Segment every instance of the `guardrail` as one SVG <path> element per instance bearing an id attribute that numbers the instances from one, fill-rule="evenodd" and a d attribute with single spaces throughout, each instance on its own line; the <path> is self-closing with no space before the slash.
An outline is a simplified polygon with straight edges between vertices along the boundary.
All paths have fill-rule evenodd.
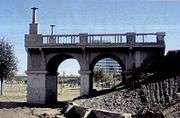
<path id="1" fill-rule="evenodd" d="M 164 42 L 164 39 L 165 33 L 161 32 L 157 33 L 135 33 L 117 34 L 82 34 L 73 35 L 75 34 L 59 35 L 42 35 L 43 43 L 44 44 L 104 44 L 108 43 L 110 44 L 129 43 L 160 43 Z"/>
<path id="2" fill-rule="evenodd" d="M 88 37 L 88 43 L 127 43 L 127 41 L 126 34 L 89 34 Z"/>
<path id="3" fill-rule="evenodd" d="M 44 35 L 42 36 L 43 38 L 43 44 L 76 44 L 80 43 L 79 39 L 79 35 Z"/>

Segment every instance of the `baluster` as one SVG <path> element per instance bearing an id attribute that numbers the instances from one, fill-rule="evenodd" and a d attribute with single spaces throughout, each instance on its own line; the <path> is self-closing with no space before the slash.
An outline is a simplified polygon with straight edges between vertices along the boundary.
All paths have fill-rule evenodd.
<path id="1" fill-rule="evenodd" d="M 66 44 L 66 38 L 67 37 L 63 36 L 63 41 L 64 39 L 63 43 Z"/>
<path id="2" fill-rule="evenodd" d="M 72 36 L 70 36 L 71 42 L 72 45 Z"/>
<path id="3" fill-rule="evenodd" d="M 78 35 L 77 38 L 78 43 L 80 43 L 80 39 Z"/>
<path id="4" fill-rule="evenodd" d="M 51 43 L 49 35 L 48 37 L 49 45 Z"/>
<path id="5" fill-rule="evenodd" d="M 143 42 L 144 44 L 144 35 L 142 35 Z"/>
<path id="6" fill-rule="evenodd" d="M 92 36 L 90 36 L 90 43 L 92 43 Z"/>
<path id="7" fill-rule="evenodd" d="M 78 43 L 78 39 L 76 35 L 75 38 L 75 43 Z"/>
<path id="8" fill-rule="evenodd" d="M 60 37 L 58 37 L 58 43 L 60 43 Z"/>
<path id="9" fill-rule="evenodd" d="M 53 36 L 55 37 L 55 45 L 57 42 L 57 36 Z"/>
<path id="10" fill-rule="evenodd" d="M 119 43 L 119 35 L 117 35 L 117 43 Z"/>
<path id="11" fill-rule="evenodd" d="M 56 36 L 56 44 L 58 44 L 58 36 Z"/>
<path id="12" fill-rule="evenodd" d="M 88 36 L 88 43 L 90 43 L 90 36 Z"/>
<path id="13" fill-rule="evenodd" d="M 118 34 L 116 38 L 117 42 L 118 44 L 119 42 L 119 36 Z"/>
<path id="14" fill-rule="evenodd" d="M 91 43 L 91 36 L 88 36 L 88 42 Z"/>
<path id="15" fill-rule="evenodd" d="M 48 37 L 48 44 L 50 44 L 50 37 L 48 35 L 47 39 Z"/>
<path id="16" fill-rule="evenodd" d="M 113 43 L 116 43 L 116 38 L 117 36 L 115 34 L 114 38 L 115 42 Z"/>
<path id="17" fill-rule="evenodd" d="M 62 44 L 62 37 L 60 35 L 59 40 L 60 44 Z"/>
<path id="18" fill-rule="evenodd" d="M 76 41 L 76 37 L 74 36 L 73 36 L 73 44 L 77 43 L 76 42 L 75 39 Z"/>
<path id="19" fill-rule="evenodd" d="M 58 37 L 58 43 L 60 44 L 61 43 L 61 39 L 59 35 Z"/>
<path id="20" fill-rule="evenodd" d="M 77 41 L 76 40 L 76 36 L 74 36 L 74 45 Z"/>
<path id="21" fill-rule="evenodd" d="M 64 44 L 64 39 L 61 35 L 61 43 Z"/>
<path id="22" fill-rule="evenodd" d="M 79 37 L 78 36 L 74 36 L 77 44 L 78 42 L 79 44 Z"/>
<path id="23" fill-rule="evenodd" d="M 92 39 L 93 40 L 91 35 L 91 44 L 92 43 L 93 43 Z"/>
<path id="24" fill-rule="evenodd" d="M 68 44 L 68 40 L 67 36 L 65 37 L 66 43 L 67 44 Z"/>
<path id="25" fill-rule="evenodd" d="M 122 34 L 120 37 L 120 43 L 122 43 Z"/>
<path id="26" fill-rule="evenodd" d="M 46 44 L 46 40 L 44 36 L 43 39 L 43 43 Z"/>
<path id="27" fill-rule="evenodd" d="M 100 37 L 100 43 L 104 43 L 102 41 L 102 34 Z"/>

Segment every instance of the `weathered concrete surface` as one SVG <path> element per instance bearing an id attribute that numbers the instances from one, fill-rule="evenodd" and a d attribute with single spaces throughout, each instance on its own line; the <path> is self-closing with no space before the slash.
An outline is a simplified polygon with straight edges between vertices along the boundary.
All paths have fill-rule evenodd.
<path id="1" fill-rule="evenodd" d="M 80 73 L 80 87 L 81 85 L 80 92 L 81 97 L 82 96 L 86 96 L 90 95 L 91 89 L 89 89 L 93 86 L 90 84 L 92 84 L 90 76 L 91 71 L 82 71 L 78 72 Z"/>
<path id="2" fill-rule="evenodd" d="M 28 78 L 27 81 L 28 86 L 27 87 L 27 102 L 30 103 L 35 103 L 39 104 L 39 103 L 43 104 L 48 103 L 53 103 L 57 101 L 57 80 L 56 75 L 48 75 L 46 71 L 27 71 Z"/>
<path id="3" fill-rule="evenodd" d="M 41 71 L 37 72 L 38 71 L 34 72 L 27 72 L 28 77 L 27 82 L 28 86 L 27 87 L 27 102 L 30 103 L 46 103 L 46 82 L 45 84 L 46 80 L 45 81 L 46 77 L 46 73 L 45 71 Z"/>

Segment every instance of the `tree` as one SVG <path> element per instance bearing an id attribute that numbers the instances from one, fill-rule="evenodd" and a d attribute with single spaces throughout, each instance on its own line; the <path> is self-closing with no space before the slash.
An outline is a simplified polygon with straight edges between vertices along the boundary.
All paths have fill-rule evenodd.
<path id="1" fill-rule="evenodd" d="M 94 71 L 93 78 L 94 76 L 94 80 L 96 83 L 97 87 L 99 87 L 99 83 L 102 81 L 103 77 L 103 73 L 102 69 L 97 69 L 99 70 Z"/>
<path id="2" fill-rule="evenodd" d="M 17 70 L 17 59 L 14 54 L 13 47 L 11 44 L 3 39 L 0 39 L 0 72 L 1 88 L 1 93 L 0 93 L 2 96 L 3 92 L 2 94 L 3 82 L 5 78 L 6 80 L 9 79 L 9 80 L 13 78 Z"/>

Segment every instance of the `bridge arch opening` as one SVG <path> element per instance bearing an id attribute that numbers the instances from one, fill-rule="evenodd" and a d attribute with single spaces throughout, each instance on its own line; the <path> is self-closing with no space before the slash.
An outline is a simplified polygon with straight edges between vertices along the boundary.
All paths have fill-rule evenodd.
<path id="1" fill-rule="evenodd" d="M 53 74 L 57 73 L 56 74 L 56 80 L 57 96 L 57 101 L 66 101 L 73 100 L 75 98 L 80 96 L 80 76 L 78 72 L 80 69 L 80 65 L 77 59 L 70 55 L 56 55 L 51 59 L 47 65 L 46 70 L 47 68 L 48 73 Z"/>
<path id="2" fill-rule="evenodd" d="M 98 91 L 104 90 L 106 89 L 110 89 L 119 85 L 120 85 L 125 77 L 124 76 L 125 66 L 121 59 L 118 56 L 110 54 L 101 55 L 96 57 L 92 62 L 90 66 L 90 69 L 92 73 L 91 77 L 93 80 L 93 89 L 97 90 Z"/>

